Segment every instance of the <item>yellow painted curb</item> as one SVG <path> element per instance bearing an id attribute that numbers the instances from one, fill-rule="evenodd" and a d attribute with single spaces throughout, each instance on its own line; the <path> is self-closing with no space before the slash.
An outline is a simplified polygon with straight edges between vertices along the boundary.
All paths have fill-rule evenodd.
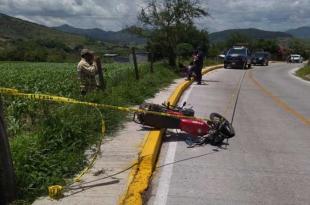
<path id="1" fill-rule="evenodd" d="M 137 165 L 133 167 L 129 175 L 127 188 L 124 194 L 120 199 L 119 204 L 122 205 L 143 205 L 143 193 L 148 187 L 150 178 L 152 174 L 155 167 L 161 144 L 163 135 L 165 131 L 164 129 L 160 130 L 150 131 L 145 137 L 145 142 L 140 153 Z M 168 100 L 171 105 L 176 105 L 183 93 L 191 84 L 193 80 L 185 81 L 179 84 L 175 91 L 171 95 Z M 223 67 L 223 65 L 219 65 L 215 66 L 211 66 L 203 69 L 202 73 L 205 74 L 213 70 Z"/>

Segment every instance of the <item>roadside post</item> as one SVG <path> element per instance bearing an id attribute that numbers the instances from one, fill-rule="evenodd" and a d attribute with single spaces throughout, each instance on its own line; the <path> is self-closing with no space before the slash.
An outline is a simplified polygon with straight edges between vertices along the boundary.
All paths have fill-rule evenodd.
<path id="1" fill-rule="evenodd" d="M 153 73 L 154 73 L 154 67 L 153 69 L 154 59 L 154 54 L 152 51 L 150 54 L 150 72 Z"/>
<path id="2" fill-rule="evenodd" d="M 99 86 L 103 91 L 105 88 L 105 84 L 103 76 L 103 72 L 102 65 L 100 60 L 98 60 L 97 63 L 98 72 L 99 80 Z"/>
<path id="3" fill-rule="evenodd" d="M 16 199 L 16 187 L 15 174 L 14 172 L 9 143 L 5 126 L 4 119 L 1 95 L 0 98 L 0 204 L 8 204 Z"/>
<path id="4" fill-rule="evenodd" d="M 136 56 L 135 47 L 132 47 L 132 53 L 134 66 L 135 72 L 136 80 L 139 80 L 139 73 L 138 69 L 137 60 Z"/>

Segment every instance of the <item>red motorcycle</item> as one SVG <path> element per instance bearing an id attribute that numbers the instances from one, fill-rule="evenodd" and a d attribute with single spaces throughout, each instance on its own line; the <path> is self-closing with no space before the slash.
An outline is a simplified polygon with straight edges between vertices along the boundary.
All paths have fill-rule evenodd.
<path id="1" fill-rule="evenodd" d="M 179 129 L 191 135 L 193 139 L 188 143 L 191 147 L 197 145 L 201 145 L 207 143 L 214 145 L 221 145 L 225 139 L 231 138 L 235 136 L 235 132 L 233 127 L 232 127 L 231 123 L 218 113 L 214 113 L 210 114 L 210 120 L 204 120 L 194 117 L 195 111 L 191 108 L 183 108 L 186 104 L 185 102 L 182 107 L 178 106 L 172 106 L 168 104 L 163 104 L 161 105 L 149 103 L 145 103 L 140 105 L 139 109 L 152 112 L 144 112 L 135 113 L 133 119 L 135 122 L 143 125 L 153 127 L 159 129 L 165 128 L 168 129 Z M 160 113 L 165 113 L 170 115 L 160 115 Z M 159 114 L 153 113 L 158 112 Z"/>

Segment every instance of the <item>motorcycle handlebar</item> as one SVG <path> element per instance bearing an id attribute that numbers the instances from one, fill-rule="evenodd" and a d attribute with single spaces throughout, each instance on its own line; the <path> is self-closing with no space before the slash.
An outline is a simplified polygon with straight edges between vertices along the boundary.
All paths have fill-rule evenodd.
<path id="1" fill-rule="evenodd" d="M 165 101 L 164 103 L 162 103 L 163 106 L 168 109 L 179 109 L 177 110 L 182 109 L 185 107 L 186 103 L 185 101 L 182 106 L 174 105 L 170 105 L 169 101 L 166 105 Z"/>

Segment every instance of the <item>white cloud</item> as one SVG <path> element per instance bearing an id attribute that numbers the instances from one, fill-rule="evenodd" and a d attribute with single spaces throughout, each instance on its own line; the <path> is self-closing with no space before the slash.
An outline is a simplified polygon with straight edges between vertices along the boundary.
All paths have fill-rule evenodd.
<path id="1" fill-rule="evenodd" d="M 254 27 L 269 30 L 287 30 L 287 29 L 305 25 L 309 25 L 310 19 L 310 0 L 304 0 L 295 1 L 291 0 L 209 0 L 209 11 L 212 17 L 207 20 L 209 26 L 215 30 L 219 30 L 235 28 L 243 28 Z"/>
<path id="2" fill-rule="evenodd" d="M 119 30 L 128 25 L 136 24 L 136 17 L 141 8 L 146 5 L 147 0 L 55 0 L 51 1 L 45 0 L 0 0 L 0 12 L 50 26 L 57 26 L 66 23 L 77 27 L 88 28 L 98 27 L 107 30 Z M 268 30 L 284 30 L 305 25 L 309 25 L 310 19 L 310 0 L 206 0 L 208 1 L 200 0 L 209 9 L 210 17 L 197 20 L 197 25 L 202 28 L 206 28 L 210 31 L 217 31 L 226 29 L 255 27 Z"/>

